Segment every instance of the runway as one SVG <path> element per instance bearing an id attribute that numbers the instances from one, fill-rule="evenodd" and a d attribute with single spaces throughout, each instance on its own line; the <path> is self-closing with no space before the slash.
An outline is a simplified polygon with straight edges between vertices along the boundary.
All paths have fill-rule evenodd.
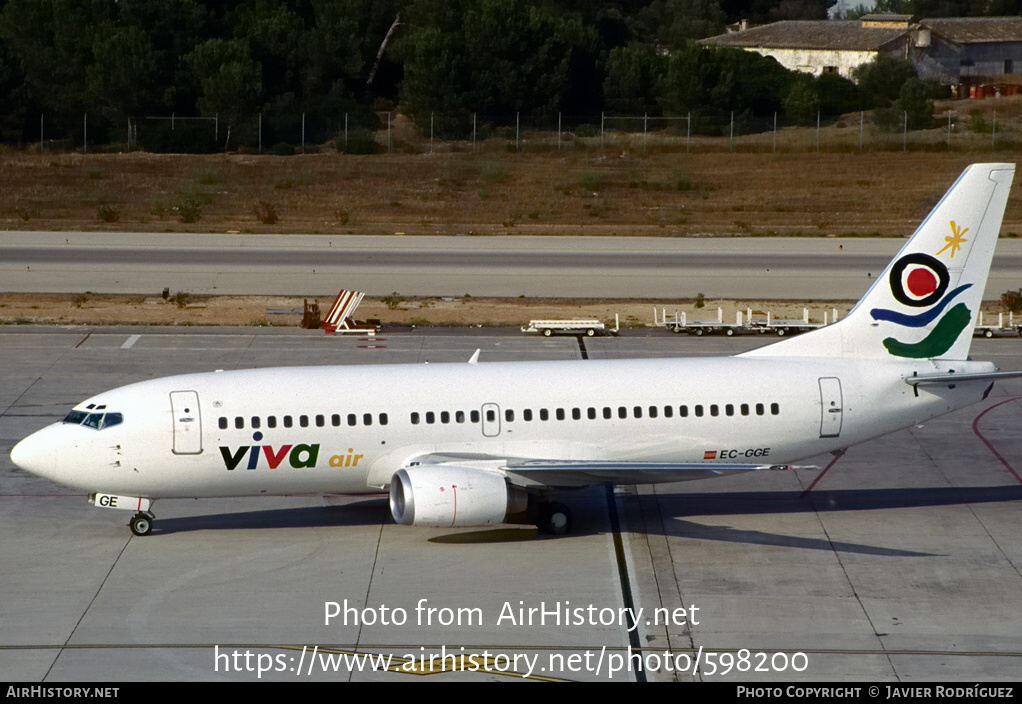
<path id="1" fill-rule="evenodd" d="M 0 327 L 0 535 L 0 679 L 11 681 L 358 681 L 511 680 L 800 682 L 1015 682 L 1021 667 L 1022 577 L 1022 379 L 1003 382 L 980 404 L 849 450 L 844 456 L 811 458 L 826 471 L 764 472 L 681 484 L 589 490 L 563 496 L 575 512 L 575 530 L 565 537 L 540 537 L 531 526 L 511 524 L 492 529 L 419 529 L 392 524 L 382 497 L 166 500 L 155 503 L 156 531 L 146 538 L 133 537 L 125 525 L 130 514 L 89 506 L 84 496 L 14 469 L 8 454 L 16 440 L 55 420 L 89 394 L 142 379 L 194 371 L 301 364 L 465 361 L 480 348 L 480 362 L 514 359 L 588 359 L 731 354 L 762 344 L 762 337 L 689 337 L 654 330 L 590 339 L 528 337 L 507 329 L 385 332 L 371 341 L 288 328 Z M 1011 370 L 1022 368 L 1018 338 L 973 341 L 972 355 Z"/>
<path id="2" fill-rule="evenodd" d="M 899 239 L 864 238 L 642 237 L 637 238 L 525 236 L 476 237 L 470 236 L 441 237 L 122 233 L 0 232 L 0 290 L 33 293 L 158 293 L 164 288 L 198 294 L 334 295 L 342 287 L 375 295 L 462 296 L 621 298 L 691 298 L 702 292 L 708 298 L 844 300 L 858 299 L 904 243 Z M 1004 239 L 999 243 L 985 297 L 989 299 L 1017 286 L 1022 266 L 1022 240 Z"/>

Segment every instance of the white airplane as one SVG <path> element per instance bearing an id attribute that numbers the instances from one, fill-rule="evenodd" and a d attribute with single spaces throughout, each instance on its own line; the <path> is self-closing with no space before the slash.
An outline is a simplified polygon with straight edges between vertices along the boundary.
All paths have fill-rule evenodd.
<path id="1" fill-rule="evenodd" d="M 129 525 L 135 535 L 147 535 L 153 528 L 152 501 L 162 498 L 374 493 L 389 490 L 391 512 L 397 523 L 426 526 L 485 526 L 504 522 L 508 515 L 527 510 L 542 531 L 561 534 L 571 527 L 570 509 L 553 500 L 558 491 L 610 482 L 628 484 L 673 482 L 762 470 L 790 469 L 793 462 L 845 448 L 952 411 L 987 397 L 995 380 L 1022 372 L 998 372 L 992 363 L 968 360 L 968 352 L 1014 171 L 1013 163 L 969 166 L 854 309 L 842 321 L 800 336 L 727 358 L 478 363 L 478 351 L 468 363 L 278 368 L 197 373 L 140 382 L 102 393 L 75 406 L 65 418 L 34 433 L 13 447 L 11 459 L 21 469 L 89 493 L 94 505 L 136 511 Z"/>

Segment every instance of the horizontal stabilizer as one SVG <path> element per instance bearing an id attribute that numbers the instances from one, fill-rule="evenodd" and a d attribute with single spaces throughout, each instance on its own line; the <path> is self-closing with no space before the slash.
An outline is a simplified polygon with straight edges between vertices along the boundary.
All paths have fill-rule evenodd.
<path id="1" fill-rule="evenodd" d="M 930 374 L 919 374 L 905 377 L 905 382 L 911 386 L 930 385 L 944 385 L 950 383 L 973 381 L 994 381 L 1022 377 L 1022 370 L 1013 370 L 1011 371 L 1001 371 L 970 373 L 958 373 L 950 372 Z"/>

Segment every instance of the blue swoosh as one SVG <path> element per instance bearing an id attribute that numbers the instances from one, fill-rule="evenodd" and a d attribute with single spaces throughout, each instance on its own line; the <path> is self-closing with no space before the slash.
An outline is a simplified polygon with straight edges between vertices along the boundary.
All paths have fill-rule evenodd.
<path id="1" fill-rule="evenodd" d="M 900 325 L 917 328 L 926 326 L 941 314 L 953 298 L 972 286 L 972 284 L 965 284 L 948 293 L 939 303 L 927 311 L 916 315 L 909 315 L 886 309 L 875 308 L 871 310 L 871 316 L 876 320 L 883 320 L 893 322 Z"/>

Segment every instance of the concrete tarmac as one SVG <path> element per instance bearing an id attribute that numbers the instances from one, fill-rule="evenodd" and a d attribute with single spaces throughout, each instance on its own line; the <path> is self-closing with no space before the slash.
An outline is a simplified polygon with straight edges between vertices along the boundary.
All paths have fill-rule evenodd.
<path id="1" fill-rule="evenodd" d="M 150 537 L 131 537 L 127 513 L 93 508 L 82 495 L 14 469 L 8 454 L 15 441 L 64 415 L 74 403 L 101 390 L 155 376 L 220 368 L 298 364 L 459 361 L 481 348 L 481 360 L 605 357 L 728 355 L 763 343 L 763 337 L 686 337 L 654 331 L 589 339 L 528 337 L 505 329 L 386 332 L 373 340 L 324 336 L 321 332 L 278 329 L 7 327 L 0 334 L 0 680 L 49 682 L 206 680 L 269 681 L 341 680 L 346 681 L 562 679 L 876 683 L 1013 681 L 1022 667 L 1022 539 L 1022 380 L 998 383 L 990 397 L 973 407 L 851 449 L 825 471 L 766 472 L 681 484 L 589 490 L 564 496 L 576 514 L 573 534 L 541 538 L 530 525 L 455 530 L 410 528 L 392 524 L 383 497 L 166 500 L 155 503 L 156 528 Z M 1019 338 L 975 340 L 972 355 L 1008 369 L 1022 368 Z M 642 612 L 634 632 L 618 615 Z M 832 456 L 809 461 L 827 467 Z M 326 622 L 333 602 L 340 614 Z"/>
<path id="2" fill-rule="evenodd" d="M 858 300 L 904 243 L 902 239 L 880 238 L 491 236 L 372 236 L 39 232 L 0 231 L 0 290 L 30 293 L 158 293 L 165 288 L 197 294 L 335 295 L 341 287 L 376 295 L 463 296 L 622 298 L 691 298 L 702 292 L 708 298 Z M 1004 291 L 1018 288 L 1022 261 L 1022 240 L 1006 238 L 999 242 L 985 296 L 996 300 Z"/>

